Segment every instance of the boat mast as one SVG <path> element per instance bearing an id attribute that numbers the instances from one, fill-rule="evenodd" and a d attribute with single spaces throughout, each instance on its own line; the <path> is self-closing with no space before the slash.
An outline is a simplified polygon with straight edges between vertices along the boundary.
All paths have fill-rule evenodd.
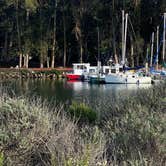
<path id="1" fill-rule="evenodd" d="M 98 25 L 97 29 L 98 43 L 98 52 L 97 65 L 97 70 L 98 70 L 97 72 L 99 75 L 101 63 L 100 60 L 100 30 Z"/>
<path id="2" fill-rule="evenodd" d="M 152 37 L 151 50 L 151 54 L 150 63 L 150 67 L 152 67 L 153 63 L 152 65 L 153 61 L 153 54 L 154 42 L 154 32 L 152 33 Z"/>
<path id="3" fill-rule="evenodd" d="M 156 60 L 156 68 L 158 71 L 158 63 L 159 49 L 159 26 L 157 26 L 157 53 L 156 57 L 157 55 Z"/>
<path id="4" fill-rule="evenodd" d="M 166 45 L 165 40 L 165 35 L 166 31 L 165 33 L 166 27 L 166 13 L 164 13 L 164 23 L 163 36 L 163 56 L 162 59 L 164 64 L 165 56 L 165 43 Z"/>
<path id="5" fill-rule="evenodd" d="M 125 59 L 126 47 L 126 43 L 127 33 L 128 19 L 128 12 L 125 16 L 125 28 L 124 41 L 123 55 L 122 62 L 122 64 L 125 65 Z"/>
<path id="6" fill-rule="evenodd" d="M 124 19 L 125 14 L 123 9 L 122 11 L 122 61 L 123 63 L 123 58 L 124 52 L 123 54 L 124 48 L 124 25 L 125 17 Z"/>

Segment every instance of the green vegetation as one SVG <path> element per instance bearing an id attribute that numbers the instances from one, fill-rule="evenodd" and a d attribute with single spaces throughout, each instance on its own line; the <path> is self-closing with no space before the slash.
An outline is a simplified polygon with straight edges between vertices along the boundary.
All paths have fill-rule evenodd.
<path id="1" fill-rule="evenodd" d="M 11 98 L 3 92 L 0 98 L 0 126 L 1 130 L 0 139 L 0 163 L 7 165 L 47 165 L 54 166 L 58 165 L 71 166 L 86 166 L 95 165 L 99 166 L 126 165 L 139 165 L 143 166 L 152 165 L 165 165 L 166 125 L 166 120 L 165 107 L 166 103 L 165 99 L 166 93 L 166 83 L 163 84 L 158 85 L 146 90 L 141 90 L 131 97 L 132 96 L 126 94 L 126 98 L 112 102 L 110 100 L 104 104 L 108 107 L 106 110 L 103 106 L 102 114 L 100 114 L 99 120 L 95 123 L 90 124 L 89 122 L 94 121 L 97 116 L 92 109 L 88 107 L 85 103 L 79 103 L 73 102 L 71 106 L 67 110 L 61 105 L 52 108 L 48 105 L 38 100 L 30 100 L 23 98 Z M 77 117 L 83 125 L 79 125 L 75 120 Z M 74 120 L 70 117 L 74 116 Z"/>
<path id="2" fill-rule="evenodd" d="M 9 67 L 9 66 L 30 67 L 42 67 L 69 66 L 72 62 L 76 62 L 80 61 L 93 63 L 96 62 L 96 56 L 98 52 L 98 32 L 100 37 L 100 45 L 99 50 L 101 55 L 101 59 L 106 63 L 111 56 L 114 57 L 120 58 L 122 49 L 121 45 L 122 43 L 121 39 L 122 15 L 121 11 L 124 10 L 129 13 L 130 22 L 128 27 L 127 46 L 126 54 L 130 65 L 142 63 L 146 58 L 146 51 L 150 46 L 152 32 L 156 30 L 157 26 L 160 25 L 160 37 L 163 29 L 162 16 L 166 8 L 166 0 L 82 0 L 24 0 L 0 0 L 0 66 Z M 131 55 L 131 50 L 133 49 L 133 55 Z"/>
<path id="3" fill-rule="evenodd" d="M 4 157 L 3 153 L 0 153 L 0 166 L 3 166 L 4 162 Z"/>
<path id="4" fill-rule="evenodd" d="M 0 77 L 4 78 L 8 77 L 6 78 L 59 78 L 60 75 L 62 75 L 62 72 L 59 71 L 54 69 L 46 70 L 38 70 L 22 69 L 10 69 L 4 70 L 6 69 L 1 69 L 0 72 Z"/>
<path id="5" fill-rule="evenodd" d="M 86 122 L 91 122 L 89 123 L 95 122 L 95 121 L 97 118 L 97 113 L 92 109 L 83 103 L 81 103 L 73 102 L 72 105 L 70 105 L 68 112 L 69 112 L 72 118 L 79 119 L 79 122 L 85 123 Z"/>

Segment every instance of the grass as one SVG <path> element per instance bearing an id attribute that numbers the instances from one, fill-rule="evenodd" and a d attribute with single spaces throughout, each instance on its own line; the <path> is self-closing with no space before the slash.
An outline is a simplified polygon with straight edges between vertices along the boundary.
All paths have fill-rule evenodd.
<path id="1" fill-rule="evenodd" d="M 165 116 L 166 103 L 165 99 L 166 95 L 166 83 L 156 86 L 150 89 L 138 91 L 135 95 L 131 96 L 126 94 L 126 98 L 119 100 L 106 100 L 100 111 L 100 118 L 99 115 L 98 105 L 92 109 L 84 103 L 78 103 L 74 102 L 66 109 L 62 104 L 53 108 L 47 104 L 35 99 L 30 100 L 26 98 L 10 97 L 1 91 L 0 102 L 0 159 L 0 165 L 23 165 L 78 166 L 89 166 L 94 165 L 99 166 L 127 165 L 132 166 L 165 165 L 166 163 L 165 149 L 166 143 L 166 114 Z M 78 121 L 74 120 L 78 117 Z M 96 123 L 88 123 L 92 121 Z"/>

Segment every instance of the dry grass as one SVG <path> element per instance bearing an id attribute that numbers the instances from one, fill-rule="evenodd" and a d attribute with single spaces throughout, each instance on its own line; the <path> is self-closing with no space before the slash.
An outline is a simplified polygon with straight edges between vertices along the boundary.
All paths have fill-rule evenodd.
<path id="1" fill-rule="evenodd" d="M 51 108 L 51 106 L 36 99 L 30 99 L 14 97 L 10 98 L 7 94 L 1 91 L 0 104 L 0 152 L 0 163 L 11 166 L 21 165 L 60 166 L 72 166 L 121 165 L 166 165 L 165 160 L 166 132 L 166 118 L 165 114 L 166 108 L 166 104 L 165 100 L 166 94 L 166 84 L 162 84 L 147 90 L 138 91 L 134 96 L 127 95 L 125 99 L 121 100 L 106 100 L 104 104 L 105 107 L 96 104 L 96 110 L 100 116 L 96 123 L 90 124 L 86 122 L 84 125 L 80 125 L 66 114 L 65 108 L 61 105 Z"/>

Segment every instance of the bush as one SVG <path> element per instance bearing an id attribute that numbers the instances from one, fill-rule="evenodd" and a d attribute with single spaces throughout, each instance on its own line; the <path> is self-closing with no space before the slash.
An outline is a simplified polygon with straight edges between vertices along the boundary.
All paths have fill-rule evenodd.
<path id="1" fill-rule="evenodd" d="M 0 166 L 3 166 L 4 164 L 4 156 L 2 152 L 0 154 Z"/>
<path id="2" fill-rule="evenodd" d="M 78 121 L 82 123 L 87 122 L 92 123 L 96 121 L 97 117 L 97 113 L 92 109 L 83 103 L 81 103 L 73 102 L 69 107 L 68 113 L 69 112 L 71 116 L 71 117 L 75 119 L 76 117 L 76 121 L 78 118 Z"/>
<path id="3" fill-rule="evenodd" d="M 45 105 L 41 101 L 35 100 L 30 101 L 24 98 L 10 98 L 1 91 L 0 102 L 0 158 L 0 164 L 16 166 L 14 165 L 44 165 L 85 166 L 94 165 L 98 166 L 115 165 L 165 165 L 165 143 L 165 126 L 166 122 L 165 111 L 166 99 L 165 101 L 166 91 L 166 84 L 159 85 L 147 90 L 139 91 L 134 96 L 126 95 L 125 99 L 114 102 L 104 100 L 106 109 L 101 110 L 103 114 L 100 121 L 94 125 L 88 124 L 97 120 L 97 114 L 89 107 L 86 104 L 74 102 L 70 105 L 67 111 L 74 120 L 69 119 L 63 106 L 61 105 L 55 108 L 51 108 Z M 79 125 L 73 121 L 78 119 Z"/>
<path id="4" fill-rule="evenodd" d="M 4 165 L 10 165 L 14 166 L 19 165 L 46 165 L 50 166 L 57 165 L 64 165 L 69 166 L 73 162 L 78 165 L 82 166 L 82 163 L 93 165 L 98 162 L 102 162 L 103 158 L 103 154 L 105 146 L 105 141 L 104 136 L 101 131 L 97 127 L 91 128 L 87 126 L 86 128 L 80 128 L 64 114 L 63 106 L 60 106 L 53 109 L 44 104 L 40 101 L 34 100 L 30 101 L 26 99 L 14 98 L 12 99 L 4 95 L 3 97 L 0 97 L 0 124 L 1 128 L 0 141 L 0 150 L 4 153 L 0 157 L 0 161 L 4 162 Z M 61 109 L 63 112 L 60 112 Z"/>

